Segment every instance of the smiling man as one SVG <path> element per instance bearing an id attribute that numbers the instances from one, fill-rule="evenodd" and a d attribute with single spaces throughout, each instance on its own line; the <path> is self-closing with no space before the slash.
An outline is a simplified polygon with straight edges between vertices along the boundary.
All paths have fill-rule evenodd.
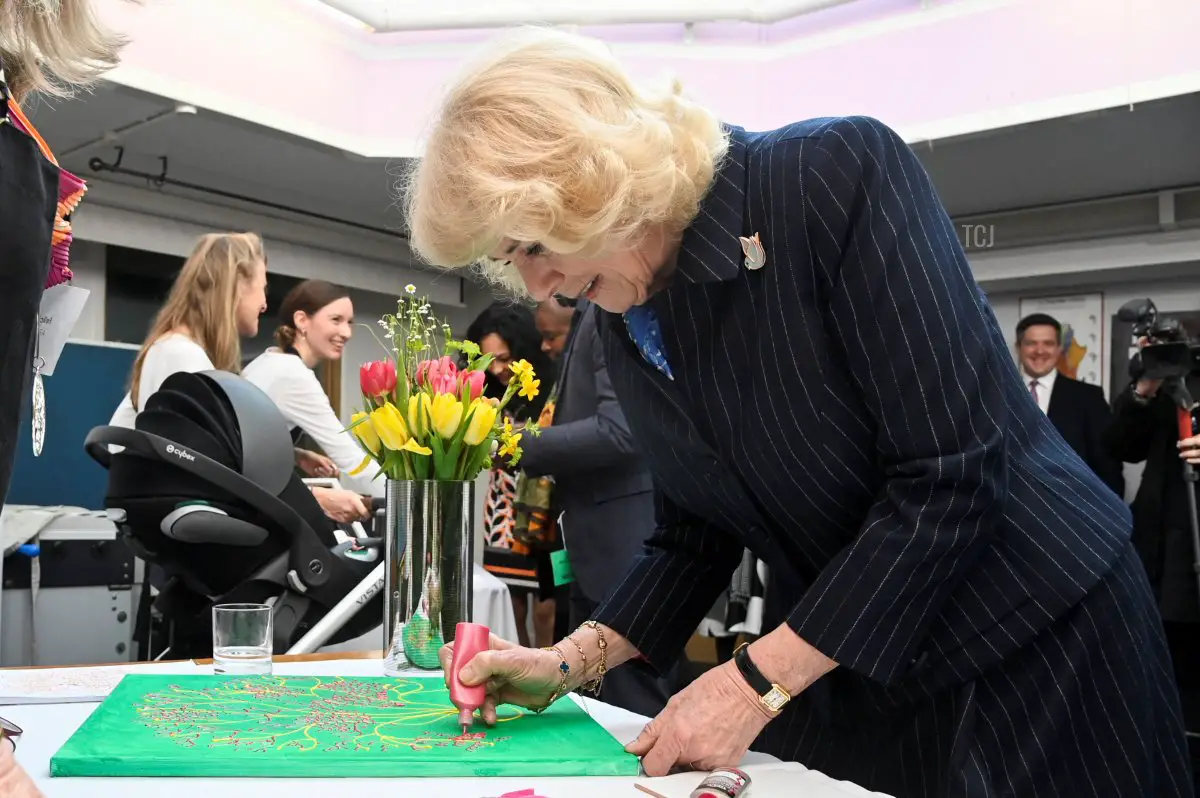
<path id="1" fill-rule="evenodd" d="M 1111 421 L 1111 413 L 1101 388 L 1072 378 L 1060 373 L 1058 367 L 1062 352 L 1062 328 L 1057 319 L 1046 314 L 1038 313 L 1027 316 L 1018 323 L 1016 330 L 1016 348 L 1025 383 L 1033 399 L 1047 415 L 1065 441 L 1104 482 L 1119 496 L 1124 497 L 1123 466 L 1108 455 L 1101 443 L 1101 437 Z"/>

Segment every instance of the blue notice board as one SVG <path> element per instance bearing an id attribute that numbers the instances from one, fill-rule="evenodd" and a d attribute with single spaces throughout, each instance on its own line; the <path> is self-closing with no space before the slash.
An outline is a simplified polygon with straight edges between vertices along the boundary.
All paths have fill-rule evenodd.
<path id="1" fill-rule="evenodd" d="M 43 451 L 39 457 L 33 456 L 29 396 L 26 397 L 13 477 L 7 500 L 8 504 L 80 506 L 92 510 L 103 510 L 107 486 L 107 471 L 88 456 L 83 449 L 84 439 L 93 427 L 107 425 L 125 393 L 137 350 L 126 345 L 68 341 L 52 376 L 44 378 L 46 398 L 46 433 Z"/>

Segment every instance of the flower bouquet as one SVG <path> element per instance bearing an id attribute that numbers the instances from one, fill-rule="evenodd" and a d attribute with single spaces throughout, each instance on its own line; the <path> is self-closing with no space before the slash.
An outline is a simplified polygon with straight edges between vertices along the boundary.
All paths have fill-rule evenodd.
<path id="1" fill-rule="evenodd" d="M 380 318 L 386 358 L 363 364 L 359 376 L 364 408 L 353 415 L 350 428 L 366 455 L 356 474 L 374 462 L 387 479 L 386 586 L 385 645 L 389 652 L 385 669 L 394 675 L 407 663 L 426 668 L 438 668 L 437 651 L 445 640 L 452 639 L 456 622 L 469 619 L 472 549 L 475 540 L 474 479 L 498 457 L 514 467 L 520 460 L 522 435 L 539 433 L 536 423 L 516 431 L 503 410 L 516 394 L 533 399 L 541 384 L 528 361 L 511 363 L 513 375 L 503 397 L 484 397 L 485 373 L 493 359 L 474 342 L 453 339 L 449 326 L 434 316 L 428 301 L 410 284 L 397 304 L 397 312 Z"/>

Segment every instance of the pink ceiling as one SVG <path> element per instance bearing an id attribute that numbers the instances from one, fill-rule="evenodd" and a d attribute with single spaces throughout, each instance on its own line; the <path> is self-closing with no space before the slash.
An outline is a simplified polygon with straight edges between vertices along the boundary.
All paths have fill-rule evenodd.
<path id="1" fill-rule="evenodd" d="M 682 26 L 628 26 L 585 31 L 608 40 L 634 73 L 649 79 L 680 78 L 689 92 L 709 103 L 729 121 L 762 130 L 810 116 L 858 113 L 880 117 L 911 140 L 940 138 L 1200 90 L 1200 52 L 1193 40 L 1200 27 L 1200 3 L 1190 0 L 948 0 L 923 4 L 916 0 L 863 0 L 767 28 L 741 24 L 697 26 L 686 45 Z M 169 0 L 138 5 L 119 0 L 102 0 L 105 17 L 133 39 L 114 81 L 374 157 L 413 156 L 444 84 L 491 33 L 474 31 L 369 34 L 292 0 Z"/>

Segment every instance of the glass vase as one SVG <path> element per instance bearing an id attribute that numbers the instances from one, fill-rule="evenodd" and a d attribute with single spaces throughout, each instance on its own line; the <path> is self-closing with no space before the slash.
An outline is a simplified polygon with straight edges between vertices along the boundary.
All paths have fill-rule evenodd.
<path id="1" fill-rule="evenodd" d="M 474 548 L 475 530 L 475 481 L 388 480 L 385 490 L 385 554 L 384 673 L 393 677 L 408 669 L 439 670 L 438 650 L 453 639 L 457 623 L 472 620 Z"/>

